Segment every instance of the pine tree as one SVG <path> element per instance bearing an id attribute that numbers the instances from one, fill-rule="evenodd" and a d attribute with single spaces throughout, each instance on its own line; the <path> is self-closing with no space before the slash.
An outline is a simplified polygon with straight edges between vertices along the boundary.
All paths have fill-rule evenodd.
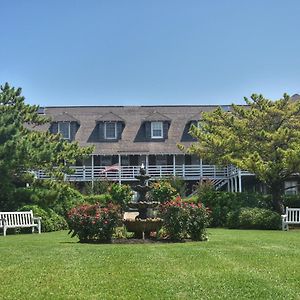
<path id="1" fill-rule="evenodd" d="M 197 154 L 208 161 L 221 165 L 226 165 L 231 164 L 255 174 L 257 178 L 268 186 L 272 195 L 274 209 L 281 213 L 283 211 L 282 198 L 284 181 L 300 170 L 300 102 L 295 102 L 290 100 L 289 96 L 285 94 L 281 100 L 273 101 L 265 98 L 261 95 L 253 94 L 250 99 L 245 98 L 246 106 L 236 105 L 232 105 L 231 111 L 227 112 L 219 108 L 212 112 L 203 113 L 199 127 L 192 126 L 190 130 L 191 135 L 197 138 L 197 142 L 185 150 L 190 153 Z M 183 150 L 184 146 L 178 146 Z"/>
<path id="2" fill-rule="evenodd" d="M 71 172 L 70 166 L 75 163 L 77 159 L 81 159 L 93 151 L 91 147 L 81 148 L 77 143 L 64 141 L 60 135 L 54 135 L 47 131 L 38 130 L 39 126 L 51 121 L 44 116 L 38 114 L 38 106 L 32 106 L 25 103 L 25 99 L 21 94 L 21 88 L 16 89 L 6 84 L 0 87 L 0 211 L 4 209 L 13 209 L 14 204 L 13 195 L 16 190 L 24 180 L 24 177 L 28 177 L 29 171 L 43 170 L 59 181 L 63 178 L 64 174 Z"/>

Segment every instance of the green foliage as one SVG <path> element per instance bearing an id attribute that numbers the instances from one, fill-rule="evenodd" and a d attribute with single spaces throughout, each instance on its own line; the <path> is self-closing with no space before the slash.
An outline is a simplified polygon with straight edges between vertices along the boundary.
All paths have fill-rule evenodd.
<path id="1" fill-rule="evenodd" d="M 209 184 L 198 185 L 198 191 L 197 195 L 190 199 L 188 198 L 184 201 L 196 203 L 201 202 L 207 207 L 211 210 L 211 221 L 210 225 L 213 227 L 222 227 L 226 226 L 228 213 L 238 210 L 243 207 L 254 207 L 270 209 L 272 208 L 271 199 L 270 195 L 264 195 L 257 193 L 233 193 L 229 192 L 217 191 L 210 187 Z"/>
<path id="2" fill-rule="evenodd" d="M 180 196 L 175 200 L 166 202 L 160 205 L 160 212 L 163 219 L 163 226 L 165 231 L 160 232 L 159 235 L 166 234 L 169 239 L 174 240 L 179 240 L 183 238 L 188 234 L 193 240 L 206 240 L 206 228 L 208 224 L 209 217 L 208 212 L 201 203 L 196 204 L 184 202 L 181 201 Z"/>
<path id="3" fill-rule="evenodd" d="M 233 105 L 230 112 L 225 111 L 220 107 L 216 110 L 212 112 L 203 113 L 201 117 L 201 127 L 192 126 L 190 134 L 199 140 L 186 150 L 190 153 L 197 154 L 207 161 L 223 165 L 227 165 L 232 164 L 242 169 L 253 173 L 271 189 L 272 194 L 273 206 L 278 212 L 282 212 L 282 204 L 281 197 L 283 193 L 283 181 L 289 177 L 300 169 L 300 101 L 290 101 L 289 97 L 285 94 L 282 99 L 275 101 L 268 100 L 261 95 L 254 95 L 249 99 L 245 98 L 247 106 Z M 179 147 L 184 150 L 183 146 Z"/>
<path id="4" fill-rule="evenodd" d="M 229 228 L 250 229 L 258 229 L 275 230 L 280 229 L 281 223 L 281 218 L 280 214 L 270 210 L 259 208 L 243 208 L 234 212 L 230 212 L 228 216 L 228 222 L 227 224 Z"/>
<path id="5" fill-rule="evenodd" d="M 155 201 L 163 203 L 171 200 L 175 197 L 178 196 L 178 192 L 176 190 L 171 184 L 170 182 L 163 180 L 160 181 L 151 183 L 150 187 L 151 187 L 150 193 L 151 195 L 152 200 Z"/>
<path id="6" fill-rule="evenodd" d="M 97 204 L 97 203 L 102 206 L 106 206 L 108 203 L 112 201 L 112 196 L 109 194 L 102 194 L 98 195 L 94 195 L 84 196 L 84 200 L 86 203 L 93 204 Z"/>
<path id="7" fill-rule="evenodd" d="M 25 99 L 21 94 L 21 89 L 12 88 L 6 84 L 0 87 L 0 210 L 13 210 L 20 205 L 14 201 L 14 194 L 17 188 L 24 186 L 26 182 L 33 182 L 34 178 L 32 174 L 27 171 L 32 171 L 43 170 L 56 179 L 62 179 L 65 173 L 71 173 L 70 166 L 76 162 L 76 160 L 84 157 L 92 151 L 92 147 L 80 148 L 78 143 L 71 143 L 61 139 L 61 135 L 54 135 L 47 131 L 35 130 L 35 127 L 49 122 L 50 120 L 38 114 L 38 107 L 25 104 Z"/>
<path id="8" fill-rule="evenodd" d="M 283 197 L 283 202 L 285 207 L 296 208 L 300 208 L 300 195 L 286 195 L 284 196 Z"/>
<path id="9" fill-rule="evenodd" d="M 106 242 L 111 240 L 113 234 L 115 229 L 119 223 L 121 218 L 119 212 L 119 208 L 117 205 L 109 204 L 105 207 L 102 207 L 96 204 L 97 205 L 85 205 L 78 207 L 72 209 L 68 214 L 68 222 L 70 230 L 69 234 L 72 233 L 72 237 L 77 236 L 81 242 L 88 242 L 93 241 Z"/>
<path id="10" fill-rule="evenodd" d="M 168 177 L 162 180 L 168 182 L 169 182 L 172 187 L 176 190 L 177 194 L 178 194 L 182 197 L 185 197 L 186 193 L 186 183 L 184 179 L 180 177 L 176 176 L 171 176 L 173 177 Z"/>
<path id="11" fill-rule="evenodd" d="M 109 192 L 110 186 L 113 184 L 110 181 L 101 179 L 102 180 L 97 180 L 92 183 L 93 182 L 84 182 L 84 185 L 82 189 L 82 194 L 87 195 L 96 195 L 105 194 Z"/>
<path id="12" fill-rule="evenodd" d="M 48 208 L 42 208 L 37 205 L 25 205 L 18 210 L 21 211 L 28 211 L 32 210 L 33 212 L 34 217 L 40 217 L 42 218 L 41 223 L 41 230 L 44 232 L 48 232 L 61 230 L 69 228 L 68 227 L 66 221 L 63 217 L 54 212 L 52 209 Z"/>
<path id="13" fill-rule="evenodd" d="M 119 205 L 124 209 L 129 201 L 131 201 L 133 193 L 130 186 L 125 184 L 119 184 L 115 183 L 110 186 L 109 191 L 110 194 L 112 199 L 112 202 Z"/>
<path id="14" fill-rule="evenodd" d="M 206 227 L 207 227 L 209 223 L 209 219 L 208 210 L 200 203 L 197 205 L 193 204 L 189 204 L 185 207 L 187 215 L 186 222 L 186 230 L 191 239 L 196 241 L 205 240 L 207 239 L 206 231 Z"/>

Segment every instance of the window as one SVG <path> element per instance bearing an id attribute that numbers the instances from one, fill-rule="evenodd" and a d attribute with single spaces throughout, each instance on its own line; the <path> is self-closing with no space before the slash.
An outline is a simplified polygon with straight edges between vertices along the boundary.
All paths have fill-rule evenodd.
<path id="1" fill-rule="evenodd" d="M 151 122 L 151 138 L 163 138 L 163 122 Z"/>
<path id="2" fill-rule="evenodd" d="M 62 135 L 63 139 L 70 139 L 70 122 L 58 122 L 58 133 L 60 133 Z"/>
<path id="3" fill-rule="evenodd" d="M 105 128 L 104 133 L 105 139 L 116 139 L 117 137 L 117 129 L 116 122 L 105 122 Z"/>
<path id="4" fill-rule="evenodd" d="M 286 181 L 284 182 L 285 194 L 288 195 L 294 195 L 298 194 L 298 182 L 296 181 Z"/>

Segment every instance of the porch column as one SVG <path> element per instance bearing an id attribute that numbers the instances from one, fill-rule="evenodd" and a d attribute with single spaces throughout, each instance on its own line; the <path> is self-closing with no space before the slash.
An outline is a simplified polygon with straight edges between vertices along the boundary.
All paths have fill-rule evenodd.
<path id="1" fill-rule="evenodd" d="M 146 153 L 145 160 L 145 164 L 146 172 L 148 173 L 149 159 L 149 157 Z"/>
<path id="2" fill-rule="evenodd" d="M 235 183 L 234 191 L 237 192 L 238 190 L 238 185 L 237 187 L 238 182 L 237 177 L 236 175 L 234 178 L 234 185 Z"/>
<path id="3" fill-rule="evenodd" d="M 121 184 L 121 156 L 122 155 L 118 154 L 118 161 L 119 169 L 118 174 L 119 178 L 118 182 L 119 180 L 119 184 Z"/>
<path id="4" fill-rule="evenodd" d="M 173 154 L 173 175 L 175 178 L 176 174 L 176 156 L 177 155 Z"/>
<path id="5" fill-rule="evenodd" d="M 92 158 L 91 163 L 91 172 L 92 186 L 92 190 L 94 190 L 94 156 L 92 153 L 92 157 L 90 158 Z"/>
<path id="6" fill-rule="evenodd" d="M 203 162 L 201 157 L 200 159 L 200 179 L 204 178 L 203 177 Z"/>
<path id="7" fill-rule="evenodd" d="M 230 184 L 231 182 L 230 186 L 231 184 L 231 192 L 234 192 L 233 177 L 230 178 Z"/>
<path id="8" fill-rule="evenodd" d="M 239 185 L 238 183 L 239 189 L 240 194 L 242 191 L 242 181 L 241 170 L 239 169 L 238 173 L 238 177 Z"/>

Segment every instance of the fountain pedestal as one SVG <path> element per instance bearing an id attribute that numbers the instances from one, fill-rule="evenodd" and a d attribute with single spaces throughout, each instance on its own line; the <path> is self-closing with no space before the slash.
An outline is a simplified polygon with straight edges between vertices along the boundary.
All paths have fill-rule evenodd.
<path id="1" fill-rule="evenodd" d="M 147 175 L 143 165 L 140 169 L 140 175 L 134 177 L 139 180 L 139 184 L 133 188 L 138 194 L 138 202 L 129 202 L 128 205 L 129 208 L 133 208 L 138 210 L 139 214 L 135 219 L 124 219 L 123 222 L 126 227 L 127 231 L 134 232 L 136 237 L 142 238 L 149 237 L 150 232 L 157 231 L 161 228 L 163 220 L 159 218 L 151 218 L 148 213 L 148 209 L 155 208 L 159 206 L 160 202 L 154 202 L 149 200 L 148 192 L 150 191 L 150 187 L 146 184 L 151 177 L 151 176 Z"/>

